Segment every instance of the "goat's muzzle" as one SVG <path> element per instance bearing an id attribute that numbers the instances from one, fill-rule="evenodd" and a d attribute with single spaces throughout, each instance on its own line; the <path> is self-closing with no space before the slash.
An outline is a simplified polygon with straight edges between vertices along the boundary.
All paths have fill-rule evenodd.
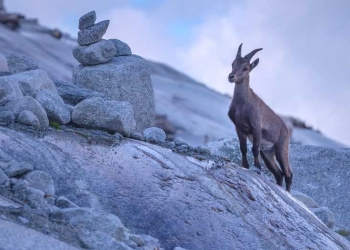
<path id="1" fill-rule="evenodd" d="M 234 76 L 231 72 L 228 77 L 228 81 L 231 83 L 234 83 Z"/>

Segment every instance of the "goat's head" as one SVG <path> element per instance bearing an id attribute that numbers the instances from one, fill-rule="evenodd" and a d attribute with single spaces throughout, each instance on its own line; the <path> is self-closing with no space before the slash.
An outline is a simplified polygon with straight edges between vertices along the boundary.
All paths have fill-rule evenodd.
<path id="1" fill-rule="evenodd" d="M 229 74 L 228 79 L 230 83 L 235 83 L 239 84 L 245 82 L 244 80 L 248 77 L 250 72 L 257 66 L 259 62 L 259 58 L 250 63 L 250 61 L 255 54 L 259 51 L 263 49 L 262 48 L 254 50 L 242 58 L 241 54 L 242 44 L 241 44 L 238 49 L 236 57 L 232 64 L 232 72 Z"/>

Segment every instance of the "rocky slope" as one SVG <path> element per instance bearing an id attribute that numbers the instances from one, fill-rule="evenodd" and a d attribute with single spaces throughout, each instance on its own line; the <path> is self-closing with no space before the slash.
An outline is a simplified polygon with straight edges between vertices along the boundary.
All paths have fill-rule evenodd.
<path id="1" fill-rule="evenodd" d="M 1 162 L 16 161 L 31 164 L 36 171 L 42 171 L 52 176 L 55 189 L 54 197 L 64 196 L 81 207 L 92 207 L 95 213 L 109 213 L 117 215 L 129 230 L 123 229 L 119 240 L 126 242 L 129 233 L 148 234 L 158 238 L 163 248 L 170 249 L 179 246 L 189 249 L 232 249 L 233 246 L 238 249 L 350 249 L 350 243 L 330 230 L 302 205 L 266 177 L 244 169 L 234 164 L 191 148 L 184 154 L 177 154 L 168 149 L 173 144 L 153 145 L 146 142 L 128 139 L 119 140 L 115 136 L 100 132 L 66 127 L 59 131 L 51 130 L 42 135 L 17 126 L 17 130 L 0 127 Z M 26 230 L 22 227 L 30 227 L 75 247 L 84 247 L 83 232 L 99 237 L 95 230 L 103 230 L 96 225 L 92 226 L 86 221 L 78 218 L 83 215 L 88 221 L 87 212 L 79 210 L 74 215 L 66 209 L 33 202 L 33 198 L 27 196 L 27 202 L 18 201 L 17 208 L 0 205 L 0 220 L 6 220 L 13 233 L 19 228 L 11 223 L 22 224 L 21 229 L 29 235 L 33 232 Z M 2 189 L 1 194 L 9 197 L 17 191 L 14 184 Z M 68 223 L 71 227 L 68 234 L 63 233 Z M 30 237 L 23 237 L 22 241 L 30 241 Z M 20 174 L 14 178 L 24 179 Z M 18 183 L 13 177 L 11 183 Z M 40 235 L 41 240 L 48 236 Z M 42 228 L 40 222 L 47 226 Z M 51 208 L 45 210 L 42 206 Z"/>
<path id="2" fill-rule="evenodd" d="M 328 148 L 309 146 L 292 145 L 290 149 L 290 162 L 293 172 L 293 188 L 302 192 L 312 197 L 318 204 L 317 206 L 311 206 L 311 208 L 322 207 L 329 207 L 335 215 L 335 225 L 340 228 L 350 232 L 350 217 L 348 212 L 350 208 L 350 193 L 346 191 L 350 188 L 348 181 L 350 177 L 350 149 L 338 148 Z M 207 146 L 213 154 L 221 156 L 229 159 L 233 162 L 240 164 L 241 160 L 241 155 L 239 147 L 239 141 L 234 138 L 228 138 L 222 140 L 210 143 Z M 253 157 L 249 152 L 251 162 L 253 162 Z M 267 170 L 265 166 L 266 173 L 270 174 Z"/>
<path id="3" fill-rule="evenodd" d="M 340 186 L 347 187 L 346 180 L 349 155 L 347 150 L 339 150 L 297 146 L 292 147 L 291 156 L 296 180 L 294 186 L 315 198 L 316 202 L 303 193 L 293 193 L 297 200 L 279 187 L 266 175 L 239 167 L 240 155 L 237 142 L 234 138 L 216 141 L 203 146 L 194 146 L 179 137 L 168 143 L 163 129 L 148 126 L 153 118 L 155 100 L 150 75 L 151 71 L 159 108 L 167 108 L 170 119 L 178 119 L 176 125 L 184 136 L 196 144 L 205 137 L 212 140 L 233 130 L 225 129 L 226 115 L 219 116 L 221 120 L 215 120 L 214 112 L 220 111 L 228 99 L 166 66 L 154 63 L 150 67 L 143 58 L 131 54 L 131 49 L 118 39 L 103 40 L 102 36 L 108 27 L 108 20 L 95 24 L 96 14 L 91 11 L 79 20 L 78 46 L 74 48 L 74 57 L 82 64 L 74 68 L 73 82 L 55 78 L 32 59 L 15 53 L 7 56 L 7 72 L 0 73 L 0 249 L 114 249 L 118 250 L 207 249 L 350 249 L 350 243 L 331 229 L 334 225 L 334 216 L 328 206 L 335 212 L 336 226 L 347 229 L 348 217 L 341 214 L 348 211 L 348 203 L 338 201 L 348 195 L 338 196 Z M 200 103 L 215 100 L 209 109 L 204 109 Z M 324 200 L 333 194 L 334 199 Z M 11 35 L 24 36 L 20 32 Z M 194 119 L 185 119 L 188 115 Z"/>

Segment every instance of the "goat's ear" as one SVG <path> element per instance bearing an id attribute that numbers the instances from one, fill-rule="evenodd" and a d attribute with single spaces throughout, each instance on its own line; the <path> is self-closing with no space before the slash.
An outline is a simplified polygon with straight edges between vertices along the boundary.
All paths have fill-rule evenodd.
<path id="1" fill-rule="evenodd" d="M 251 63 L 250 67 L 250 71 L 252 71 L 259 63 L 259 58 L 255 60 Z"/>

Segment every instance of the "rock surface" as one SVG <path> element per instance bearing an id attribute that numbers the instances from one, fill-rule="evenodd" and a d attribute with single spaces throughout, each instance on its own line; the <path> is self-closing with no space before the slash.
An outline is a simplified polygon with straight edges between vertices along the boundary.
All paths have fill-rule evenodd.
<path id="1" fill-rule="evenodd" d="M 18 83 L 14 83 L 12 80 L 11 76 L 5 76 L 0 78 L 0 106 L 2 106 L 12 100 L 23 97 L 23 95 L 20 88 Z"/>
<path id="2" fill-rule="evenodd" d="M 145 129 L 143 134 L 145 139 L 149 141 L 160 142 L 164 142 L 166 139 L 166 135 L 164 131 L 162 129 L 154 127 L 149 128 Z"/>
<path id="3" fill-rule="evenodd" d="M 302 147 L 292 145 L 290 151 L 290 160 L 293 171 L 298 177 L 293 180 L 294 188 L 306 194 L 311 197 L 321 206 L 327 207 L 334 213 L 335 219 L 335 224 L 339 227 L 350 230 L 350 213 L 348 212 L 350 208 L 350 193 L 344 191 L 350 189 L 350 185 L 349 181 L 350 175 L 350 171 L 347 166 L 350 166 L 350 149 L 324 148 L 320 147 L 306 146 Z"/>
<path id="4" fill-rule="evenodd" d="M 190 146 L 190 144 L 186 141 L 179 137 L 176 137 L 174 141 L 175 145 L 179 146 L 182 145 Z"/>
<path id="5" fill-rule="evenodd" d="M 33 170 L 33 166 L 31 164 L 23 162 L 11 161 L 13 162 L 8 163 L 3 169 L 3 170 L 7 175 L 9 177 L 15 177 L 26 173 Z"/>
<path id="6" fill-rule="evenodd" d="M 309 208 L 318 208 L 319 206 L 312 198 L 308 196 L 303 193 L 297 191 L 293 191 L 292 194 L 293 197 L 300 201 L 304 204 Z"/>
<path id="7" fill-rule="evenodd" d="M 74 58 L 84 66 L 91 66 L 105 63 L 109 61 L 114 57 L 116 53 L 116 49 L 111 41 L 106 40 L 102 40 L 100 41 L 88 46 L 79 46 L 81 45 L 76 46 L 73 50 L 73 54 Z"/>
<path id="8" fill-rule="evenodd" d="M 106 100 L 107 99 L 108 99 L 106 96 L 101 93 L 84 88 L 78 86 L 72 83 L 56 78 L 54 78 L 53 81 L 57 88 L 59 94 L 66 104 L 72 105 L 74 106 L 86 99 L 94 97 L 101 97 Z"/>
<path id="9" fill-rule="evenodd" d="M 6 56 L 9 70 L 11 73 L 12 74 L 16 74 L 22 72 L 39 69 L 39 66 L 35 63 L 33 59 L 27 57 L 27 56 L 15 54 L 11 54 L 8 56 Z"/>
<path id="10" fill-rule="evenodd" d="M 61 196 L 57 198 L 56 202 L 56 206 L 60 208 L 77 208 L 78 206 L 69 200 L 65 197 L 63 196 Z"/>
<path id="11" fill-rule="evenodd" d="M 313 198 L 315 202 L 321 206 L 327 207 L 334 213 L 335 219 L 335 224 L 340 227 L 350 230 L 350 213 L 346 212 L 350 209 L 350 203 L 346 201 L 350 200 L 350 192 L 339 192 L 339 189 L 346 190 L 350 189 L 350 183 L 347 181 L 350 177 L 350 172 L 345 166 L 350 166 L 350 149 L 336 148 L 328 148 L 309 146 L 304 146 L 292 145 L 290 149 L 290 164 L 293 170 L 293 174 L 298 177 L 293 178 L 293 182 L 292 191 L 297 190 Z M 214 154 L 228 159 L 240 165 L 241 157 L 238 140 L 234 138 L 229 138 L 213 142 L 207 144 L 207 148 Z M 248 150 L 248 159 L 251 165 L 253 162 L 252 153 Z"/>
<path id="12" fill-rule="evenodd" d="M 117 39 L 109 39 L 114 45 L 116 49 L 115 57 L 116 56 L 127 56 L 132 54 L 132 52 L 130 48 L 126 43 L 121 41 Z"/>
<path id="13" fill-rule="evenodd" d="M 109 101 L 105 101 L 101 98 L 95 97 L 83 101 L 74 107 L 72 115 L 72 122 L 82 127 L 87 128 L 100 129 L 105 130 L 111 132 L 116 132 L 120 133 L 124 135 L 129 135 L 134 132 L 136 126 L 132 107 L 129 103 L 125 102 Z"/>
<path id="14" fill-rule="evenodd" d="M 29 185 L 34 188 L 40 190 L 45 193 L 50 195 L 54 195 L 55 193 L 54 180 L 53 182 L 52 176 L 47 173 L 42 171 L 38 171 L 36 170 L 27 174 L 22 178 L 27 181 L 28 181 Z"/>
<path id="15" fill-rule="evenodd" d="M 96 13 L 95 11 L 91 11 L 84 15 L 79 19 L 79 30 L 82 30 L 91 27 L 95 24 L 96 18 Z"/>
<path id="16" fill-rule="evenodd" d="M 13 124 L 15 119 L 13 112 L 10 111 L 0 110 L 0 124 L 3 125 L 8 126 Z"/>
<path id="17" fill-rule="evenodd" d="M 106 21 L 102 21 L 96 24 L 95 25 L 85 29 L 78 32 L 78 44 L 82 46 L 87 45 L 89 45 L 97 42 L 101 40 L 103 36 L 106 32 L 109 25 L 109 20 L 104 20 Z"/>
<path id="18" fill-rule="evenodd" d="M 318 208 L 313 208 L 312 211 L 325 225 L 331 229 L 335 226 L 334 225 L 335 220 L 333 212 L 328 208 L 326 207 L 320 207 Z"/>
<path id="19" fill-rule="evenodd" d="M 38 209 L 45 211 L 48 209 L 48 204 L 46 199 L 45 198 L 45 193 L 40 190 L 33 188 L 32 188 L 28 186 L 24 189 L 22 189 L 18 190 L 18 195 L 22 202 L 26 202 L 31 208 Z"/>
<path id="20" fill-rule="evenodd" d="M 36 96 L 36 99 L 45 109 L 48 117 L 50 121 L 55 122 L 61 124 L 67 124 L 70 122 L 71 118 L 70 112 L 69 110 L 62 99 L 58 94 L 53 94 L 49 92 L 44 91 L 40 91 Z"/>
<path id="21" fill-rule="evenodd" d="M 10 83 L 16 85 L 18 85 L 22 92 L 24 96 L 30 96 L 35 97 L 38 92 L 45 91 L 50 92 L 57 95 L 57 91 L 55 85 L 50 78 L 46 72 L 40 69 L 36 69 L 38 70 L 33 70 L 24 72 L 17 74 L 4 77 L 1 78 L 1 80 L 5 80 Z"/>
<path id="22" fill-rule="evenodd" d="M 45 110 L 40 103 L 39 103 L 33 98 L 29 96 L 26 96 L 20 99 L 16 99 L 6 104 L 5 108 L 6 108 L 14 113 L 15 117 L 19 117 L 18 116 L 22 111 L 27 110 L 31 111 L 38 119 L 39 120 L 41 129 L 45 129 L 49 127 L 49 122 L 46 111 Z"/>
<path id="23" fill-rule="evenodd" d="M 21 205 L 10 200 L 2 196 L 0 196 L 0 210 L 4 210 L 6 209 L 12 211 L 17 211 L 23 207 Z"/>
<path id="24" fill-rule="evenodd" d="M 132 138 L 136 140 L 142 140 L 140 141 L 144 140 L 144 136 L 140 133 L 134 132 L 136 133 L 132 133 L 130 136 L 130 138 Z"/>
<path id="25" fill-rule="evenodd" d="M 0 186 L 3 185 L 4 185 L 8 182 L 9 182 L 10 179 L 8 177 L 4 172 L 1 167 L 0 170 Z"/>
<path id="26" fill-rule="evenodd" d="M 114 238 L 107 234 L 99 231 L 92 232 L 86 231 L 84 231 L 79 234 L 79 238 L 83 244 L 84 247 L 88 249 L 109 250 L 132 250 L 132 248 L 128 247 L 128 246 L 121 242 L 116 241 Z"/>
<path id="27" fill-rule="evenodd" d="M 74 106 L 67 104 L 66 103 L 66 108 L 69 110 L 70 114 L 71 117 L 74 109 Z"/>
<path id="28" fill-rule="evenodd" d="M 161 246 L 168 250 L 179 246 L 187 249 L 200 250 L 214 249 L 231 250 L 233 245 L 239 249 L 349 249 L 350 243 L 333 232 L 283 190 L 277 186 L 266 177 L 224 161 L 205 159 L 199 160 L 193 157 L 172 153 L 169 149 L 139 141 L 124 139 L 119 146 L 106 145 L 93 141 L 92 133 L 84 135 L 84 130 L 52 131 L 41 139 L 5 128 L 0 128 L 0 151 L 2 158 L 14 158 L 21 161 L 35 164 L 36 170 L 48 172 L 58 184 L 55 191 L 80 206 L 92 206 L 96 210 L 117 214 L 132 232 L 138 234 L 147 233 L 159 239 Z M 146 237 L 143 241 L 148 242 Z"/>
<path id="29" fill-rule="evenodd" d="M 17 119 L 18 123 L 23 124 L 29 126 L 31 126 L 37 129 L 40 129 L 40 122 L 38 118 L 32 112 L 28 110 L 24 110 L 20 112 Z"/>
<path id="30" fill-rule="evenodd" d="M 80 227 L 94 231 L 99 231 L 103 232 L 120 241 L 124 239 L 124 235 L 127 230 L 121 222 L 118 217 L 112 214 L 104 214 L 92 212 L 91 209 L 85 208 L 69 208 L 65 209 L 61 209 L 51 214 L 51 219 L 62 221 L 66 221 L 70 223 L 70 225 Z"/>
<path id="31" fill-rule="evenodd" d="M 241 164 L 241 153 L 238 139 L 234 138 L 224 138 L 217 141 L 207 143 L 205 146 L 210 152 L 212 154 L 228 159 L 237 164 Z M 252 163 L 252 155 L 250 151 L 248 149 L 248 161 L 250 162 L 250 166 Z"/>
<path id="32" fill-rule="evenodd" d="M 115 57 L 111 62 L 91 67 L 86 67 L 78 66 L 74 69 L 73 76 L 73 81 L 79 86 L 100 92 L 117 101 L 124 101 L 129 102 L 133 106 L 135 119 L 138 132 L 143 132 L 143 130 L 150 126 L 154 118 L 155 108 L 154 95 L 150 76 L 149 67 L 146 61 L 140 57 L 132 55 L 132 56 Z"/>
<path id="33" fill-rule="evenodd" d="M 30 249 L 41 250 L 47 250 L 49 245 L 49 250 L 75 250 L 79 249 L 62 242 L 55 239 L 31 229 L 17 225 L 11 222 L 6 221 L 0 218 L 0 235 L 1 241 L 0 248 L 5 250 L 9 249 L 10 250 L 26 250 Z"/>

